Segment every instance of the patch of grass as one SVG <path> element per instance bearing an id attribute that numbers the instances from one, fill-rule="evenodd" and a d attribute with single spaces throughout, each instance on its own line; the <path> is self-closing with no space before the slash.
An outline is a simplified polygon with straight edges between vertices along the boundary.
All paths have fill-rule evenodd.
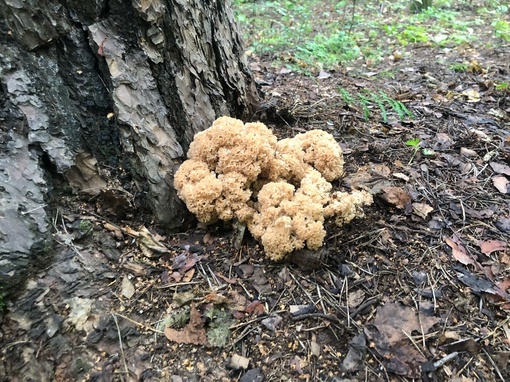
<path id="1" fill-rule="evenodd" d="M 457 72 L 467 72 L 469 65 L 466 63 L 455 63 L 451 65 L 450 64 L 449 69 L 454 71 Z"/>
<path id="2" fill-rule="evenodd" d="M 339 92 L 341 95 L 343 100 L 347 105 L 361 110 L 364 118 L 367 122 L 373 113 L 376 111 L 385 124 L 388 120 L 389 111 L 390 112 L 397 114 L 399 120 L 410 119 L 415 119 L 414 115 L 402 102 L 392 98 L 382 91 L 376 92 L 365 90 L 353 96 L 345 88 L 339 88 Z"/>
<path id="3" fill-rule="evenodd" d="M 506 41 L 510 41 L 510 25 L 508 21 L 502 19 L 498 19 L 494 21 L 492 25 L 494 29 L 496 36 Z"/>
<path id="4" fill-rule="evenodd" d="M 410 12 L 408 0 L 397 0 L 390 2 L 375 2 L 367 0 L 350 1 L 314 0 L 233 0 L 234 10 L 247 46 L 257 54 L 270 54 L 277 60 L 289 62 L 293 69 L 304 72 L 311 72 L 315 70 L 326 70 L 349 65 L 354 62 L 375 63 L 390 55 L 396 50 L 409 47 L 415 44 L 426 44 L 437 48 L 456 46 L 475 42 L 484 37 L 494 40 L 494 35 L 505 41 L 510 40 L 510 26 L 500 15 L 508 11 L 508 3 L 502 0 L 489 0 L 479 4 L 472 5 L 460 0 L 435 0 L 432 6 L 415 15 Z M 485 36 L 478 36 L 474 31 L 479 30 Z M 480 26 L 488 28 L 474 29 Z M 468 12 L 472 9 L 478 12 Z"/>

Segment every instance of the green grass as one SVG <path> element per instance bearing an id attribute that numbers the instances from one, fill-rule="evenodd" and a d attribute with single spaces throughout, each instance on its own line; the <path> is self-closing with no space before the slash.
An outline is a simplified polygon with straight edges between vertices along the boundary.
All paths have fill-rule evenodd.
<path id="1" fill-rule="evenodd" d="M 339 92 L 345 104 L 361 111 L 363 117 L 367 122 L 375 113 L 377 118 L 380 118 L 384 123 L 388 123 L 388 116 L 391 114 L 395 114 L 399 120 L 411 119 L 415 119 L 415 117 L 411 111 L 400 101 L 394 99 L 384 92 L 383 91 L 375 92 L 364 90 L 354 95 L 350 93 L 344 88 L 338 88 Z"/>
<path id="2" fill-rule="evenodd" d="M 247 47 L 259 55 L 268 54 L 295 69 L 305 71 L 334 68 L 351 65 L 357 62 L 369 63 L 381 61 L 396 51 L 409 49 L 416 44 L 439 48 L 456 46 L 475 43 L 481 39 L 496 39 L 493 44 L 510 42 L 510 24 L 504 15 L 508 14 L 508 6 L 505 0 L 451 0 L 434 0 L 433 6 L 416 15 L 409 11 L 410 0 L 397 0 L 383 3 L 367 0 L 358 0 L 353 7 L 353 1 L 318 0 L 286 0 L 282 1 L 268 0 L 233 0 L 234 10 L 242 31 Z M 483 30 L 484 35 L 477 35 L 476 30 Z"/>

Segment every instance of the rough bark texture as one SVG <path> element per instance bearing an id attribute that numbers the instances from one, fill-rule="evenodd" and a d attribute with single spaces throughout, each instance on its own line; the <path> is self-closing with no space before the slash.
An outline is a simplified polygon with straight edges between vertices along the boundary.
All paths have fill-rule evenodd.
<path id="1" fill-rule="evenodd" d="M 49 220 L 45 207 L 45 199 L 53 184 L 48 176 L 58 174 L 75 189 L 92 193 L 99 193 L 108 182 L 98 168 L 128 168 L 132 170 L 138 193 L 159 223 L 168 227 L 180 226 L 184 210 L 173 189 L 173 176 L 196 132 L 206 129 L 217 116 L 226 115 L 247 118 L 256 104 L 256 91 L 242 53 L 242 47 L 228 1 L 170 0 L 95 1 L 61 0 L 0 0 L 0 195 L 1 199 L 0 240 L 0 285 L 14 285 L 21 268 L 25 270 L 37 248 L 44 247 L 48 240 Z"/>

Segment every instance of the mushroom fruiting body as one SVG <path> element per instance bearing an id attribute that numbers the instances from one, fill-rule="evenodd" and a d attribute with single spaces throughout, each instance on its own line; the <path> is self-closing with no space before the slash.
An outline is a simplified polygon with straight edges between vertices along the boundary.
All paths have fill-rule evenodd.
<path id="1" fill-rule="evenodd" d="M 343 159 L 342 150 L 331 134 L 321 130 L 313 130 L 279 141 L 263 123 L 247 123 L 228 117 L 219 117 L 210 128 L 195 135 L 188 152 L 188 158 L 176 172 L 174 184 L 179 196 L 186 204 L 189 210 L 203 223 L 210 224 L 220 220 L 226 221 L 236 219 L 246 224 L 253 237 L 261 242 L 267 255 L 274 260 L 280 260 L 290 253 L 305 247 L 313 250 L 322 247 L 326 233 L 324 225 L 326 218 L 333 218 L 337 225 L 343 225 L 355 218 L 363 216 L 362 206 L 372 204 L 372 197 L 368 192 L 355 190 L 350 193 L 333 191 L 331 182 L 343 176 Z"/>

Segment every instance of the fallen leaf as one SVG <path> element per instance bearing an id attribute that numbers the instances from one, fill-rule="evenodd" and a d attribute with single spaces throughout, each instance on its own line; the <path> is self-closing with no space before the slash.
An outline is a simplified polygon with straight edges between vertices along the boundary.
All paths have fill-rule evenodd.
<path id="1" fill-rule="evenodd" d="M 316 334 L 312 334 L 312 338 L 310 344 L 310 349 L 311 353 L 316 357 L 319 357 L 321 352 L 321 348 L 319 344 L 317 342 L 317 338 Z"/>
<path id="2" fill-rule="evenodd" d="M 186 251 L 182 253 L 175 258 L 172 263 L 172 270 L 179 271 L 182 275 L 187 271 L 195 266 L 195 265 L 202 257 L 195 253 L 191 253 Z"/>
<path id="3" fill-rule="evenodd" d="M 506 233 L 510 233 L 510 218 L 509 218 L 502 216 L 498 216 L 495 225 L 500 231 Z"/>
<path id="4" fill-rule="evenodd" d="M 393 205 L 399 209 L 404 209 L 411 201 L 411 197 L 409 193 L 404 189 L 400 187 L 384 187 L 382 189 L 383 193 L 381 197 L 388 203 Z"/>
<path id="5" fill-rule="evenodd" d="M 485 254 L 489 254 L 496 251 L 501 251 L 506 249 L 507 243 L 508 242 L 497 240 L 489 240 L 487 241 L 477 241 L 477 243 L 480 248 L 481 252 Z"/>
<path id="6" fill-rule="evenodd" d="M 371 163 L 370 166 L 370 173 L 373 175 L 380 176 L 386 178 L 391 174 L 391 169 L 387 166 L 388 165 Z"/>
<path id="7" fill-rule="evenodd" d="M 134 286 L 128 278 L 129 277 L 125 276 L 122 281 L 121 286 L 121 292 L 123 296 L 129 299 L 135 294 L 135 288 Z"/>
<path id="8" fill-rule="evenodd" d="M 228 367 L 234 370 L 247 369 L 249 365 L 250 359 L 239 355 L 237 354 L 233 354 L 228 365 Z"/>
<path id="9" fill-rule="evenodd" d="M 227 303 L 229 299 L 224 295 L 220 294 L 216 292 L 211 292 L 204 297 L 204 302 L 206 303 L 210 303 L 218 305 Z"/>
<path id="10" fill-rule="evenodd" d="M 484 70 L 476 59 L 473 59 L 469 64 L 467 70 L 470 73 L 476 74 L 480 74 L 483 73 Z"/>
<path id="11" fill-rule="evenodd" d="M 474 293 L 482 292 L 498 296 L 507 301 L 510 301 L 510 295 L 503 289 L 488 279 L 482 278 L 474 275 L 467 270 L 463 268 L 459 267 L 454 267 L 454 269 L 457 273 L 457 277 L 462 283 L 470 288 Z"/>
<path id="12" fill-rule="evenodd" d="M 196 269 L 192 268 L 185 272 L 182 278 L 182 282 L 190 282 L 194 276 L 195 270 Z"/>
<path id="13" fill-rule="evenodd" d="M 365 293 L 362 289 L 358 289 L 353 292 L 349 293 L 347 301 L 350 308 L 353 309 L 360 305 L 365 299 Z"/>
<path id="14" fill-rule="evenodd" d="M 349 345 L 349 350 L 340 367 L 342 371 L 347 372 L 359 370 L 363 369 L 363 360 L 367 349 L 366 342 L 366 337 L 363 332 L 352 339 Z"/>
<path id="15" fill-rule="evenodd" d="M 229 284 L 237 284 L 238 282 L 239 281 L 235 278 L 229 278 L 219 273 L 215 273 L 216 276 L 220 278 L 224 281 Z"/>
<path id="16" fill-rule="evenodd" d="M 331 77 L 331 74 L 327 72 L 324 71 L 320 71 L 319 76 L 318 74 L 317 79 L 326 79 Z"/>
<path id="17" fill-rule="evenodd" d="M 509 190 L 509 183 L 508 179 L 504 176 L 493 176 L 492 181 L 494 185 L 499 192 L 503 194 L 507 194 Z"/>
<path id="18" fill-rule="evenodd" d="M 412 203 L 412 205 L 413 213 L 422 218 L 425 219 L 429 213 L 433 211 L 433 207 L 425 203 Z"/>
<path id="19" fill-rule="evenodd" d="M 256 300 L 248 304 L 244 310 L 246 313 L 250 314 L 254 313 L 258 316 L 259 316 L 264 313 L 265 313 L 265 308 L 263 304 L 258 300 Z"/>
<path id="20" fill-rule="evenodd" d="M 495 162 L 491 162 L 489 163 L 494 172 L 495 172 L 499 174 L 509 175 L 510 177 L 510 166 L 503 164 L 502 164 Z"/>
<path id="21" fill-rule="evenodd" d="M 479 102 L 480 100 L 480 93 L 477 91 L 473 89 L 469 89 L 462 92 L 461 95 L 467 97 L 467 102 L 472 103 Z"/>
<path id="22" fill-rule="evenodd" d="M 467 253 L 465 248 L 461 245 L 456 243 L 451 239 L 446 237 L 445 240 L 446 244 L 452 249 L 452 254 L 456 260 L 465 265 L 469 265 L 469 264 L 473 265 L 479 269 L 481 269 L 481 265 L 473 258 Z"/>
<path id="23" fill-rule="evenodd" d="M 167 326 L 164 330 L 164 333 L 167 339 L 174 342 L 181 343 L 200 345 L 208 345 L 206 333 L 200 314 L 193 304 L 190 311 L 190 318 L 188 324 L 181 330 L 176 330 Z"/>
<path id="24" fill-rule="evenodd" d="M 403 181 L 408 182 L 410 178 L 409 177 L 409 176 L 399 172 L 395 172 L 391 175 L 394 177 L 398 179 L 405 180 Z"/>
<path id="25" fill-rule="evenodd" d="M 283 321 L 283 318 L 280 316 L 276 314 L 274 314 L 262 320 L 261 323 L 268 329 L 272 331 L 275 331 L 277 326 Z"/>
<path id="26" fill-rule="evenodd" d="M 465 352 L 473 356 L 477 355 L 481 349 L 480 343 L 475 340 L 471 338 L 466 338 L 468 339 L 463 339 L 455 342 L 451 342 L 443 346 L 447 353 L 460 352 Z"/>
<path id="27" fill-rule="evenodd" d="M 303 370 L 302 369 L 305 365 L 307 363 L 296 355 L 290 362 L 290 365 L 291 369 L 295 370 L 298 374 L 303 374 Z"/>
<path id="28" fill-rule="evenodd" d="M 245 296 L 234 289 L 233 289 L 228 292 L 228 294 L 229 298 L 227 304 L 228 308 L 232 311 L 235 311 L 244 312 L 247 302 L 247 300 Z"/>
<path id="29" fill-rule="evenodd" d="M 417 314 L 415 310 L 411 308 L 403 306 L 397 303 L 387 302 L 385 305 L 378 307 L 376 317 L 373 323 L 378 329 L 380 333 L 384 335 L 389 345 L 393 345 L 407 338 L 406 333 L 409 334 L 415 331 L 425 334 L 437 323 L 441 320 L 437 317 L 427 316 L 421 313 Z"/>
<path id="30" fill-rule="evenodd" d="M 155 256 L 155 254 L 162 254 L 170 252 L 166 247 L 157 240 L 146 227 L 142 227 L 138 233 L 137 240 L 138 245 L 140 249 L 145 256 L 150 258 Z"/>
<path id="31" fill-rule="evenodd" d="M 414 331 L 425 334 L 437 323 L 441 320 L 437 317 L 428 316 L 420 312 L 418 313 L 411 308 L 406 307 L 396 303 L 387 302 L 385 305 L 378 307 L 376 317 L 372 325 L 365 326 L 364 332 L 371 345 L 381 357 L 381 361 L 389 371 L 412 378 L 418 378 L 421 374 L 420 364 L 427 362 L 427 360 L 414 346 L 407 336 L 411 335 Z"/>

